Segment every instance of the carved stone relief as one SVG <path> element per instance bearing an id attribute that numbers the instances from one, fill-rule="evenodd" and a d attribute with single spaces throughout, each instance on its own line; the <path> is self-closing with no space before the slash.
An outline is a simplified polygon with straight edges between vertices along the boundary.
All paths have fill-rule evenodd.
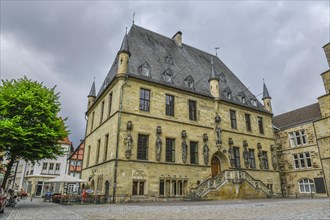
<path id="1" fill-rule="evenodd" d="M 161 126 L 157 126 L 156 133 L 157 137 L 156 142 L 156 157 L 157 161 L 159 161 L 161 157 L 162 145 L 161 135 L 162 133 Z"/>
<path id="2" fill-rule="evenodd" d="M 203 153 L 204 161 L 205 165 L 208 165 L 209 159 L 209 148 L 207 144 L 208 140 L 208 136 L 207 134 L 203 134 L 203 140 L 204 144 L 203 149 Z"/>
<path id="3" fill-rule="evenodd" d="M 185 130 L 182 130 L 181 134 L 182 140 L 182 157 L 183 163 L 186 163 L 187 159 L 187 149 L 188 147 L 186 141 L 187 138 L 187 134 Z"/>
<path id="4" fill-rule="evenodd" d="M 248 168 L 250 167 L 249 153 L 248 148 L 248 144 L 246 140 L 244 140 L 243 143 L 243 149 L 244 147 L 243 155 L 245 167 Z"/>
<path id="5" fill-rule="evenodd" d="M 132 121 L 128 121 L 127 124 L 127 135 L 125 139 L 124 140 L 125 146 L 126 144 L 126 149 L 125 154 L 127 159 L 129 159 L 131 155 L 133 139 L 132 140 L 131 132 L 133 128 L 133 126 Z"/>

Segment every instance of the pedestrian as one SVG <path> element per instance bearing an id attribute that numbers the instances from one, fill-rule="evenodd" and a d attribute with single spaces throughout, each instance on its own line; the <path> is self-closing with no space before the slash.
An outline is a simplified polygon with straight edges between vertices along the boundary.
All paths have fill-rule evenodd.
<path id="1" fill-rule="evenodd" d="M 83 204 L 86 200 L 87 194 L 85 189 L 83 189 L 82 196 L 82 202 Z"/>
<path id="2" fill-rule="evenodd" d="M 32 203 L 33 198 L 33 194 L 31 192 L 30 196 L 30 200 Z"/>

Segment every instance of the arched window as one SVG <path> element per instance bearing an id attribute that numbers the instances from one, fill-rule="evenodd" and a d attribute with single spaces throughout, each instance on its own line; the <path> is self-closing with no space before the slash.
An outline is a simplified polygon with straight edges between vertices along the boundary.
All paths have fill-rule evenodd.
<path id="1" fill-rule="evenodd" d="M 298 182 L 300 193 L 308 193 L 315 192 L 315 190 L 314 181 L 310 179 L 302 179 Z"/>

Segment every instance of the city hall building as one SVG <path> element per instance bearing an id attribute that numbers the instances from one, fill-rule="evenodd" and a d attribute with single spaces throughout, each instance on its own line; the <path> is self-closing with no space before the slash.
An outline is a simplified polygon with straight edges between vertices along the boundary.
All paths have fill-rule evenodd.
<path id="1" fill-rule="evenodd" d="M 133 24 L 129 31 L 125 35 L 119 51 L 101 87 L 97 93 L 93 82 L 88 99 L 86 131 L 82 178 L 89 181 L 83 187 L 90 189 L 97 195 L 105 195 L 109 200 L 122 201 L 153 201 L 189 198 L 194 199 L 217 199 L 273 197 L 281 195 L 281 185 L 277 162 L 272 119 L 271 98 L 264 83 L 263 88 L 263 104 L 256 97 L 218 57 L 183 43 L 182 32 L 177 32 L 171 39 Z"/>

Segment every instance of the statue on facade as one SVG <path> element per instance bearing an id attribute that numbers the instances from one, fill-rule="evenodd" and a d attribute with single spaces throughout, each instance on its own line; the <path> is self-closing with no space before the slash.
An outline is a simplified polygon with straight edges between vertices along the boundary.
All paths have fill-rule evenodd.
<path id="1" fill-rule="evenodd" d="M 205 143 L 203 148 L 203 152 L 204 160 L 205 165 L 208 165 L 209 159 L 209 148 L 207 144 Z"/>
<path id="2" fill-rule="evenodd" d="M 184 129 L 181 133 L 181 136 L 183 140 L 182 141 L 182 157 L 183 163 L 186 163 L 187 159 L 187 150 L 188 146 L 186 142 L 187 136 L 187 134 L 185 130 Z"/>
<path id="3" fill-rule="evenodd" d="M 157 137 L 156 142 L 156 157 L 157 161 L 159 161 L 161 157 L 162 145 L 162 141 L 160 137 L 162 132 L 161 130 L 161 126 L 157 126 L 156 133 Z"/>
<path id="4" fill-rule="evenodd" d="M 271 156 L 272 160 L 272 165 L 274 170 L 277 170 L 278 163 L 277 159 L 276 150 L 274 145 L 272 145 L 270 146 L 271 150 L 271 152 L 272 158 Z"/>
<path id="5" fill-rule="evenodd" d="M 257 143 L 258 154 L 259 164 L 260 169 L 264 169 L 264 165 L 263 161 L 264 157 L 262 150 L 262 147 L 260 143 Z"/>
<path id="6" fill-rule="evenodd" d="M 208 136 L 207 134 L 203 134 L 203 141 L 204 143 L 203 150 L 204 164 L 207 165 L 208 165 L 209 159 L 209 148 L 207 144 L 208 140 Z"/>
<path id="7" fill-rule="evenodd" d="M 249 153 L 248 148 L 248 144 L 246 140 L 244 140 L 243 143 L 243 149 L 244 147 L 243 155 L 245 167 L 248 168 L 250 167 Z"/>
<path id="8" fill-rule="evenodd" d="M 229 146 L 228 151 L 228 155 L 231 167 L 235 167 L 235 160 L 233 148 L 233 142 L 232 138 L 229 138 L 228 143 Z"/>
<path id="9" fill-rule="evenodd" d="M 127 159 L 129 159 L 131 155 L 131 152 L 133 140 L 131 135 L 131 131 L 133 128 L 133 126 L 132 121 L 128 121 L 127 124 L 127 135 L 125 139 L 124 140 L 125 146 L 126 144 L 126 149 L 125 154 Z"/>

